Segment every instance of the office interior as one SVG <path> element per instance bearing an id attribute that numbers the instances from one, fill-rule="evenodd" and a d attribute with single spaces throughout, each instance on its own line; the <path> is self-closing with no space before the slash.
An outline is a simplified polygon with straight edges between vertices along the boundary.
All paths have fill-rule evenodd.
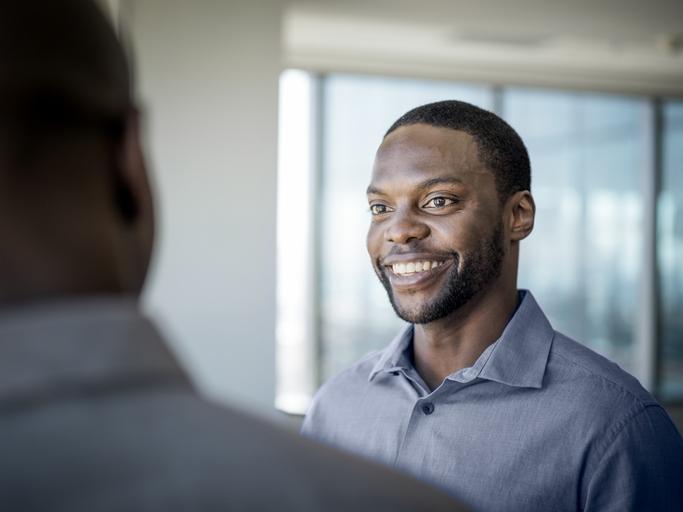
<path id="1" fill-rule="evenodd" d="M 321 198 L 333 205 L 349 174 L 362 176 L 366 156 L 353 160 L 354 171 L 334 166 L 330 154 L 346 155 L 345 141 L 375 148 L 384 132 L 362 131 L 374 106 L 428 98 L 465 99 L 504 116 L 529 144 L 534 172 L 535 151 L 544 149 L 543 135 L 565 119 L 581 119 L 586 130 L 578 135 L 588 145 L 602 129 L 631 130 L 611 154 L 588 149 L 580 154 L 582 178 L 589 179 L 616 158 L 621 163 L 591 189 L 572 193 L 572 184 L 565 186 L 560 219 L 550 203 L 546 209 L 555 215 L 545 229 L 551 236 L 556 222 L 572 222 L 573 215 L 584 215 L 554 253 L 541 238 L 529 240 L 529 253 L 556 266 L 543 274 L 521 271 L 520 283 L 547 288 L 547 302 L 564 288 L 574 295 L 547 307 L 557 309 L 556 329 L 582 327 L 572 334 L 628 369 L 662 401 L 679 428 L 683 431 L 683 326 L 683 237 L 683 153 L 683 4 L 666 0 L 648 2 L 503 0 L 364 0 L 101 0 L 133 58 L 137 99 L 144 115 L 145 143 L 157 201 L 158 242 L 141 304 L 158 323 L 199 388 L 209 397 L 294 428 L 311 394 L 335 369 L 392 340 L 382 337 L 396 327 L 376 290 L 357 289 L 349 296 L 334 296 L 335 235 L 363 241 L 367 210 L 326 215 Z M 282 158 L 297 121 L 306 146 L 300 158 L 301 186 L 287 189 Z M 539 193 L 578 172 L 570 165 L 557 171 L 539 155 Z M 353 321 L 353 293 L 374 299 L 360 327 L 343 325 Z M 281 99 L 285 82 L 303 103 L 287 114 Z M 374 279 L 368 261 L 361 282 Z M 363 205 L 361 197 L 338 205 Z M 572 307 L 580 309 L 574 316 L 561 316 Z M 537 124 L 526 123 L 532 111 Z"/>

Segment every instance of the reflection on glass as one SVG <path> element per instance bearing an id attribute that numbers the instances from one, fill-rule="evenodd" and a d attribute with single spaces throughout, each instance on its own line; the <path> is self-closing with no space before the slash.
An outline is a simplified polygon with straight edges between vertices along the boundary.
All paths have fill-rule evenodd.
<path id="1" fill-rule="evenodd" d="M 365 237 L 370 219 L 365 193 L 370 177 L 375 152 L 385 132 L 398 117 L 416 106 L 446 99 L 459 99 L 490 109 L 492 105 L 491 89 L 485 87 L 413 80 L 337 75 L 325 78 L 323 96 L 322 193 L 319 199 L 320 225 L 320 297 L 321 375 L 322 381 L 367 354 L 387 345 L 402 325 L 392 310 L 384 290 L 375 275 L 365 248 Z"/>
<path id="2" fill-rule="evenodd" d="M 519 287 L 530 289 L 556 329 L 604 354 L 629 371 L 633 368 L 633 350 L 641 258 L 643 202 L 638 190 L 644 163 L 646 142 L 642 127 L 647 102 L 638 99 L 581 94 L 511 89 L 503 93 L 504 118 L 518 131 L 528 148 L 532 165 L 532 193 L 536 201 L 537 213 L 534 231 L 521 245 Z"/>
<path id="3" fill-rule="evenodd" d="M 660 334 L 661 346 L 661 377 L 660 398 L 664 400 L 683 400 L 683 101 L 663 103 L 663 133 L 662 188 L 658 203 L 658 248 L 660 279 L 661 330 Z"/>

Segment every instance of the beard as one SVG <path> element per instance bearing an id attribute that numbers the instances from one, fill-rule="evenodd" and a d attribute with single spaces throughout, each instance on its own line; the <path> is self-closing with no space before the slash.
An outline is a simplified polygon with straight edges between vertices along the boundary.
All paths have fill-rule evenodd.
<path id="1" fill-rule="evenodd" d="M 434 300 L 409 310 L 402 307 L 396 298 L 388 274 L 389 270 L 385 267 L 378 264 L 375 270 L 387 293 L 391 304 L 397 315 L 404 321 L 415 324 L 427 324 L 448 316 L 469 302 L 474 296 L 500 276 L 503 259 L 505 255 L 503 240 L 504 230 L 502 218 L 493 230 L 490 236 L 483 240 L 481 244 L 471 252 L 464 254 L 461 265 L 461 257 L 456 251 L 444 252 L 455 261 L 445 278 L 445 285 Z M 421 252 L 416 247 L 415 252 Z"/>

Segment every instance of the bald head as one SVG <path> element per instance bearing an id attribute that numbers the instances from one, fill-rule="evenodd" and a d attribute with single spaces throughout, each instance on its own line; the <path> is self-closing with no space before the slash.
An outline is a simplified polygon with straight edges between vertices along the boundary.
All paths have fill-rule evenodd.
<path id="1" fill-rule="evenodd" d="M 126 59 L 112 28 L 98 7 L 91 0 L 0 0 L 0 236 L 13 243 L 0 246 L 0 301 L 47 295 L 81 293 L 136 292 L 142 284 L 151 248 L 151 204 L 141 155 L 139 151 L 135 110 L 131 107 L 131 87 Z"/>

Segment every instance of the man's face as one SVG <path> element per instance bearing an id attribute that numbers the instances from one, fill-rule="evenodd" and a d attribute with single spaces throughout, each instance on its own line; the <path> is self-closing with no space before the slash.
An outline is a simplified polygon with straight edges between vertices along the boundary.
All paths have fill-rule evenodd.
<path id="1" fill-rule="evenodd" d="M 420 124 L 400 127 L 387 136 L 377 152 L 368 194 L 372 220 L 367 239 L 367 247 L 376 272 L 388 292 L 391 303 L 399 317 L 411 323 L 429 323 L 452 314 L 499 277 L 506 252 L 502 212 L 493 173 L 479 161 L 476 144 L 470 135 L 463 132 Z"/>

